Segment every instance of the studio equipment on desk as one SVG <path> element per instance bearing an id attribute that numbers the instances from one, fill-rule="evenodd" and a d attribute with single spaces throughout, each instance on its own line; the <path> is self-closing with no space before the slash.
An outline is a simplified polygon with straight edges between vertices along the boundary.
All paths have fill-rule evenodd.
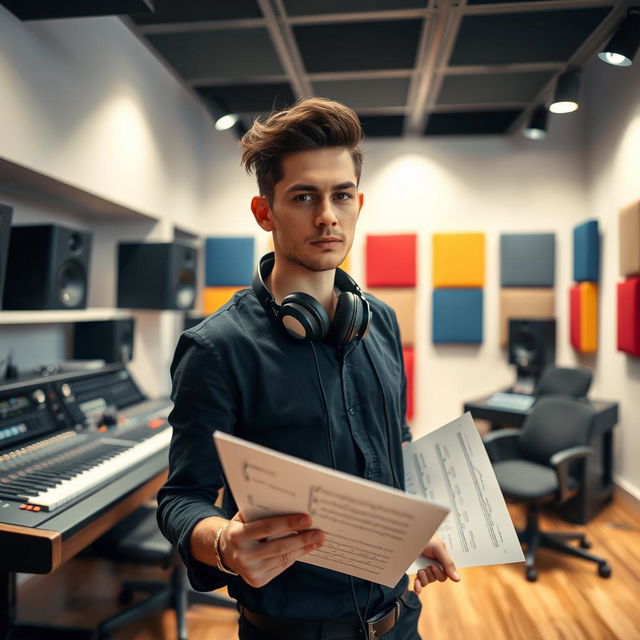
<path id="1" fill-rule="evenodd" d="M 91 371 L 62 372 L 22 379 L 0 386 L 0 591 L 4 600 L 0 606 L 0 638 L 9 637 L 19 625 L 15 621 L 16 572 L 47 573 L 53 571 L 154 495 L 164 482 L 171 431 L 167 419 L 171 404 L 170 399 L 147 399 L 122 363 Z"/>
<path id="2" fill-rule="evenodd" d="M 546 366 L 555 363 L 556 325 L 556 320 L 524 319 L 509 319 L 509 336 L 508 345 L 509 363 L 516 365 L 517 378 L 513 388 L 514 393 L 532 395 L 542 371 Z"/>
<path id="3" fill-rule="evenodd" d="M 187 310 L 193 307 L 196 295 L 197 249 L 191 246 L 175 243 L 156 243 L 129 242 L 118 244 L 118 285 L 117 306 L 122 308 Z"/>
<path id="4" fill-rule="evenodd" d="M 78 322 L 74 324 L 73 351 L 73 358 L 78 360 L 89 359 L 101 359 L 108 363 L 127 362 L 131 361 L 133 357 L 135 322 L 134 318 L 123 318 L 110 320 Z"/>
<path id="5" fill-rule="evenodd" d="M 56 225 L 12 226 L 8 254 L 3 304 L 3 309 L 26 310 L 80 309 L 87 307 L 87 300 L 92 237 L 90 233 Z"/>

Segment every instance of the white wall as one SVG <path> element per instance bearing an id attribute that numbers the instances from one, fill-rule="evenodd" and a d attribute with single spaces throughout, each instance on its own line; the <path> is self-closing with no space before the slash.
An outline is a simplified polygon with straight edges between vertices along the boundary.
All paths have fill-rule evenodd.
<path id="1" fill-rule="evenodd" d="M 619 427 L 616 432 L 616 461 L 617 481 L 640 499 L 640 468 L 637 463 L 640 451 L 640 360 L 616 351 L 617 303 L 616 283 L 622 280 L 619 271 L 618 211 L 625 205 L 640 199 L 640 60 L 636 55 L 636 61 L 631 68 L 616 68 L 594 61 L 585 69 L 587 132 L 587 191 L 591 216 L 599 219 L 602 232 L 603 259 L 600 301 L 600 344 L 595 363 L 596 369 L 594 395 L 619 399 L 621 411 Z"/>

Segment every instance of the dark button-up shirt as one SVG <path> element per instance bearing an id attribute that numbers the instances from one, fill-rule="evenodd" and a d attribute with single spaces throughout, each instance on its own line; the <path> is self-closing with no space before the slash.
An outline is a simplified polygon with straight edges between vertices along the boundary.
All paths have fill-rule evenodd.
<path id="1" fill-rule="evenodd" d="M 368 296 L 372 309 L 372 326 L 366 339 L 341 347 L 325 342 L 313 344 L 293 342 L 258 301 L 251 288 L 236 293 L 231 301 L 203 322 L 180 336 L 171 369 L 174 407 L 169 417 L 173 430 L 169 459 L 169 478 L 159 493 L 158 519 L 162 532 L 176 545 L 186 565 L 190 581 L 196 590 L 211 590 L 227 584 L 230 595 L 253 612 L 281 618 L 324 620 L 356 620 L 349 576 L 298 561 L 263 587 L 253 588 L 239 577 L 232 577 L 192 558 L 188 540 L 197 521 L 214 515 L 230 518 L 238 511 L 230 491 L 225 491 L 221 508 L 213 505 L 225 480 L 212 438 L 213 431 L 219 430 L 328 467 L 333 467 L 328 432 L 330 427 L 337 469 L 388 485 L 394 485 L 393 474 L 404 485 L 401 442 L 411 438 L 405 420 L 405 378 L 400 337 L 394 311 L 372 296 Z M 407 577 L 403 577 L 394 589 L 374 584 L 368 612 L 376 613 L 387 606 L 406 589 Z M 359 609 L 363 612 L 370 586 L 367 581 L 354 579 Z M 318 374 L 321 378 L 330 415 L 328 420 Z M 317 355 L 319 371 L 315 367 L 313 349 Z"/>

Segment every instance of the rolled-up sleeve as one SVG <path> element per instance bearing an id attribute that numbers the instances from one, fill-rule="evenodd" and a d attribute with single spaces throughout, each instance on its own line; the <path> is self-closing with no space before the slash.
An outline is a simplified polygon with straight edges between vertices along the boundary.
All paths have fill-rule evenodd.
<path id="1" fill-rule="evenodd" d="M 173 409 L 168 417 L 173 430 L 169 454 L 169 473 L 167 481 L 158 494 L 158 524 L 164 535 L 174 544 L 187 568 L 189 580 L 196 590 L 209 591 L 227 584 L 229 576 L 193 558 L 190 551 L 190 537 L 193 529 L 200 520 L 210 516 L 233 517 L 214 504 L 224 483 L 222 470 L 211 435 L 216 430 L 232 433 L 235 422 L 235 401 L 226 377 L 224 364 L 213 346 L 196 333 L 186 332 L 180 336 L 171 367 Z"/>

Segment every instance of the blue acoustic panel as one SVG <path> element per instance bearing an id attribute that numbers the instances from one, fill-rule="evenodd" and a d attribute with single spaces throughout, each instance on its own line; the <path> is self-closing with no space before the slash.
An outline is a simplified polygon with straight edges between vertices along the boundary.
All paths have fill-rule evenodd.
<path id="1" fill-rule="evenodd" d="M 575 282 L 599 282 L 600 258 L 599 229 L 597 220 L 589 220 L 576 226 L 573 231 L 573 278 Z"/>
<path id="2" fill-rule="evenodd" d="M 501 281 L 501 287 L 553 287 L 555 283 L 555 234 L 551 233 L 539 234 L 502 234 L 500 238 Z"/>
<path id="3" fill-rule="evenodd" d="M 254 266 L 254 237 L 207 237 L 206 244 L 205 286 L 209 287 L 222 286 L 246 286 L 251 284 Z"/>
<path id="4" fill-rule="evenodd" d="M 439 288 L 433 290 L 433 310 L 432 338 L 434 343 L 481 343 L 483 339 L 483 288 Z"/>

